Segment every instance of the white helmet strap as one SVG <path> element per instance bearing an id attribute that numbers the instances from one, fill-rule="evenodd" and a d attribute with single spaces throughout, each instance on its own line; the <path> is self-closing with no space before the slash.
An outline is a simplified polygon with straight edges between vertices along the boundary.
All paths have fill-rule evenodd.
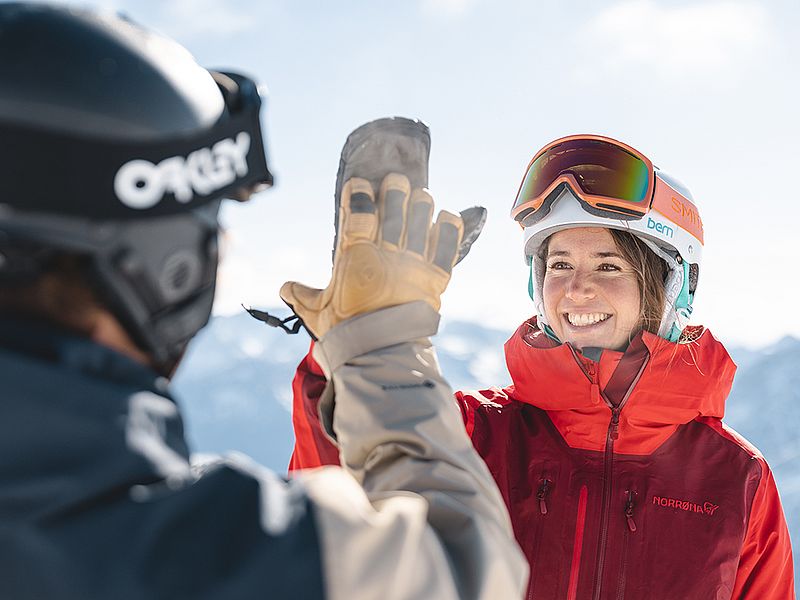
<path id="1" fill-rule="evenodd" d="M 668 268 L 668 272 L 665 283 L 665 297 L 664 308 L 658 332 L 659 336 L 673 342 L 677 342 L 692 313 L 692 306 L 693 295 L 689 291 L 690 284 L 689 271 L 689 264 L 664 249 L 650 240 L 636 236 L 643 242 L 658 256 L 666 262 Z"/>

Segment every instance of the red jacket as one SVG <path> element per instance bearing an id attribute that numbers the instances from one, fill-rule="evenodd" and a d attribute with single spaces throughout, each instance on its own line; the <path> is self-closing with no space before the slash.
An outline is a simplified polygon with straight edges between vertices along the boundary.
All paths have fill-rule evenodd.
<path id="1" fill-rule="evenodd" d="M 507 503 L 517 538 L 532 567 L 528 598 L 565 599 L 723 599 L 794 600 L 791 544 L 772 473 L 759 451 L 720 421 L 736 368 L 725 349 L 708 331 L 697 329 L 695 342 L 675 345 L 646 332 L 634 339 L 625 353 L 604 351 L 597 362 L 588 359 L 568 345 L 555 345 L 531 321 L 523 324 L 506 344 L 506 360 L 514 384 L 508 388 L 456 393 L 468 432 L 494 476 Z M 297 442 L 290 469 L 338 463 L 338 452 L 319 428 L 316 405 L 325 383 L 319 368 L 309 356 L 300 365 L 294 383 L 294 425 Z"/>

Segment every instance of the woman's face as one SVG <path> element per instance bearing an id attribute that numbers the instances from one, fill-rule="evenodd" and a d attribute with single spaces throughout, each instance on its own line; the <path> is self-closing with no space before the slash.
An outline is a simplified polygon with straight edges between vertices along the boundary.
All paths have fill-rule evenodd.
<path id="1" fill-rule="evenodd" d="M 576 228 L 555 233 L 549 239 L 543 290 L 546 318 L 561 342 L 571 342 L 576 348 L 593 347 L 621 350 L 626 348 L 632 336 L 641 329 L 641 304 L 638 277 L 631 265 L 621 255 L 608 228 Z"/>

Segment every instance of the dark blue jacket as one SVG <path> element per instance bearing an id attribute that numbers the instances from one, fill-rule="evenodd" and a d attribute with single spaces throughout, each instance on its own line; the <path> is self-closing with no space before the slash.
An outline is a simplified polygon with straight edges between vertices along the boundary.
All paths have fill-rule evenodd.
<path id="1" fill-rule="evenodd" d="M 147 368 L 95 343 L 41 325 L 0 321 L 0 597 L 6 599 L 85 598 L 321 598 L 323 594 L 319 545 L 311 505 L 298 485 L 283 482 L 269 472 L 243 460 L 226 460 L 200 471 L 190 468 L 179 410 L 167 391 L 166 381 Z"/>

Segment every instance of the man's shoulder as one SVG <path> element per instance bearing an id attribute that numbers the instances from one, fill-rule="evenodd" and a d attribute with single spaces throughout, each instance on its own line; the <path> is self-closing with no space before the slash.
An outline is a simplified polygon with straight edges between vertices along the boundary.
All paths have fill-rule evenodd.
<path id="1" fill-rule="evenodd" d="M 10 597 L 31 598 L 25 592 L 32 584 L 28 577 L 46 577 L 55 591 L 65 582 L 73 582 L 62 597 L 70 598 L 69 589 L 82 589 L 81 598 L 201 597 L 205 598 L 258 597 L 266 590 L 278 597 L 316 598 L 324 595 L 319 537 L 311 504 L 301 482 L 287 481 L 240 454 L 209 460 L 192 468 L 184 477 L 172 476 L 147 483 L 136 483 L 101 495 L 36 524 L 15 522 L 12 550 L 16 551 L 15 563 L 30 576 L 16 578 Z M 58 573 L 56 580 L 46 573 Z"/>

